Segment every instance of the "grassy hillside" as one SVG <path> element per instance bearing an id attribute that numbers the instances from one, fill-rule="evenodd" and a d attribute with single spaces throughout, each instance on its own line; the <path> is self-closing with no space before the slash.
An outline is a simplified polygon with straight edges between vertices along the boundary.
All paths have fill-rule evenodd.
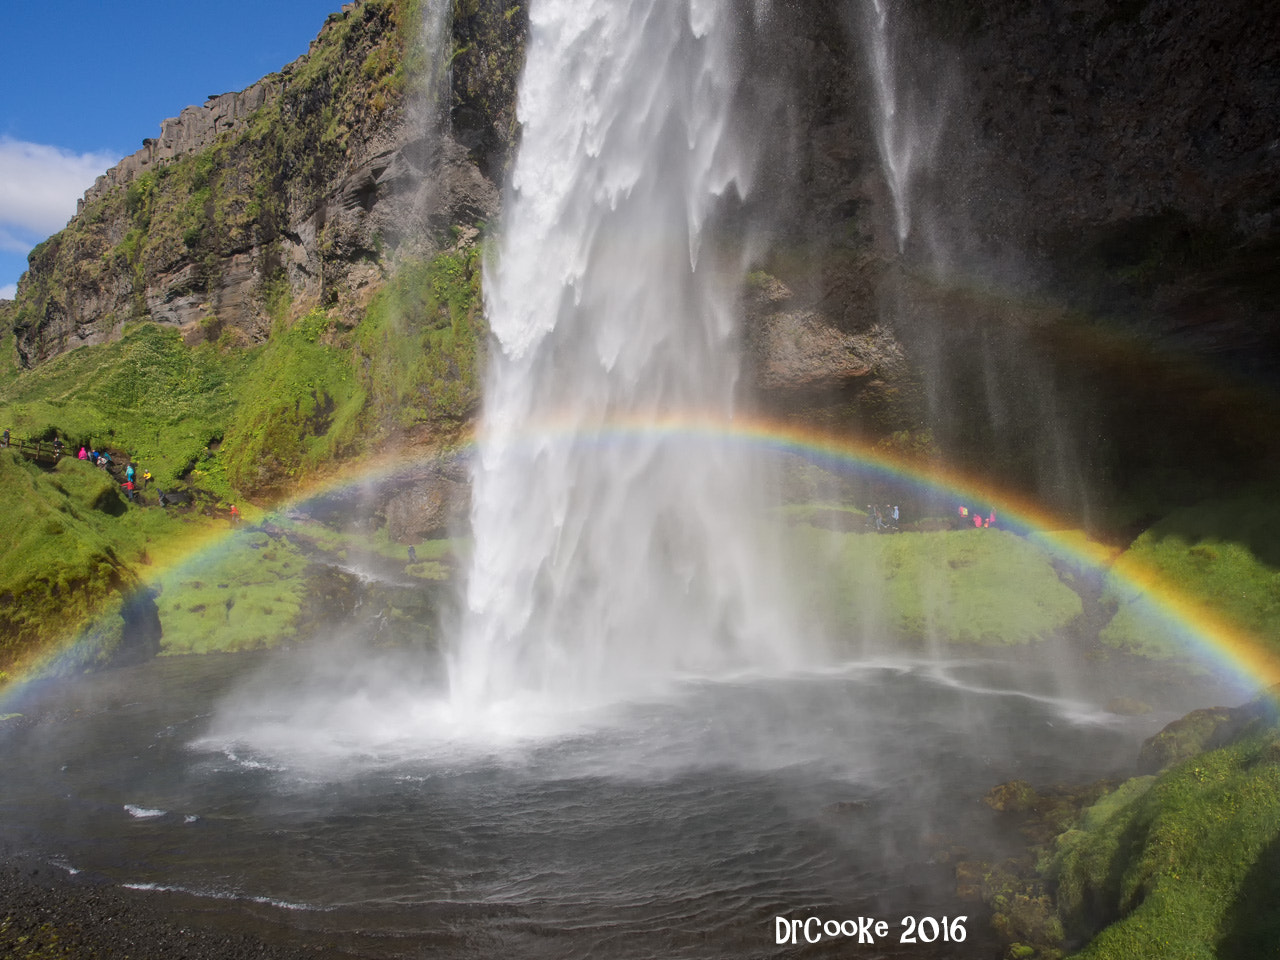
<path id="1" fill-rule="evenodd" d="M 1069 936 L 1086 937 L 1102 929 L 1076 956 L 1080 960 L 1122 960 L 1151 957 L 1174 958 L 1273 957 L 1280 939 L 1280 914 L 1274 909 L 1280 894 L 1280 733 L 1273 723 L 1259 722 L 1235 743 L 1192 757 L 1162 774 L 1132 780 L 1088 810 L 1079 826 L 1061 837 L 1049 871 L 1057 886 L 1059 907 Z"/>
<path id="2" fill-rule="evenodd" d="M 0 378 L 0 417 L 17 437 L 50 439 L 62 435 L 71 454 L 82 445 L 112 449 L 129 455 L 150 470 L 160 484 L 176 481 L 204 457 L 211 442 L 220 439 L 233 413 L 238 390 L 252 367 L 253 353 L 221 350 L 210 344 L 188 349 L 176 330 L 149 323 L 128 324 L 120 341 L 72 351 L 36 368 Z"/>
<path id="3" fill-rule="evenodd" d="M 165 557 L 207 522 L 199 517 L 182 520 L 158 507 L 144 508 L 128 504 L 119 493 L 117 482 L 102 470 L 68 457 L 49 472 L 26 462 L 12 451 L 0 451 L 0 484 L 7 493 L 4 517 L 8 532 L 0 556 L 0 670 L 8 674 L 29 663 L 49 646 L 79 635 L 99 616 L 118 624 L 120 605 L 141 580 L 140 573 Z M 105 649 L 85 651 L 88 664 L 111 654 L 110 646 L 121 638 L 104 634 Z"/>
<path id="4" fill-rule="evenodd" d="M 1029 541 L 1002 530 L 907 532 L 891 535 L 834 532 L 802 524 L 791 528 L 788 541 L 805 568 L 824 571 L 803 583 L 807 608 L 821 611 L 824 622 L 847 634 L 885 634 L 910 643 L 1018 644 L 1044 639 L 1067 626 L 1083 612 L 1080 597 L 1060 581 L 1047 553 Z"/>
<path id="5" fill-rule="evenodd" d="M 188 346 L 175 329 L 148 322 L 127 324 L 119 341 L 70 351 L 28 371 L 13 366 L 10 340 L 9 372 L 0 378 L 0 418 L 16 437 L 49 439 L 61 435 L 73 452 L 81 444 L 103 446 L 140 462 L 163 484 L 194 476 L 200 485 L 224 497 L 269 496 L 287 491 L 304 469 L 372 449 L 394 431 L 426 424 L 448 431 L 464 421 L 476 406 L 485 329 L 480 311 L 478 250 L 473 249 L 406 264 L 373 300 L 355 327 L 319 307 L 291 320 L 287 298 L 277 301 L 273 331 L 265 343 L 248 349 L 210 343 Z"/>
<path id="6" fill-rule="evenodd" d="M 1280 508 L 1271 489 L 1259 489 L 1234 497 L 1217 499 L 1174 511 L 1142 533 L 1122 556 L 1121 562 L 1132 562 L 1158 573 L 1182 597 L 1201 603 L 1258 638 L 1280 644 Z M 1174 654 L 1164 628 L 1133 591 L 1113 581 L 1107 595 L 1118 606 L 1114 617 L 1101 633 L 1101 639 L 1112 646 L 1149 656 Z"/>
<path id="7" fill-rule="evenodd" d="M 268 502 L 291 493 L 304 480 L 392 444 L 410 443 L 420 430 L 440 443 L 456 436 L 477 405 L 485 330 L 480 310 L 479 250 L 474 248 L 408 264 L 375 296 L 357 325 L 319 308 L 294 318 L 285 296 L 276 301 L 274 326 L 267 342 L 249 349 L 210 342 L 189 346 L 175 329 L 148 322 L 129 323 L 117 341 L 67 352 L 29 371 L 13 364 L 11 335 L 0 381 L 0 420 L 18 438 L 65 438 L 69 455 L 50 472 L 4 452 L 0 481 L 14 493 L 3 516 L 18 532 L 5 549 L 0 567 L 0 670 L 11 668 L 123 600 L 163 541 L 188 541 L 210 523 L 225 523 L 229 501 Z M 73 458 L 81 444 L 111 450 L 119 463 L 131 460 L 156 478 L 145 508 L 125 504 L 114 478 Z M 179 518 L 156 508 L 154 489 L 194 491 L 208 516 L 194 510 Z M 289 586 L 280 597 L 241 607 L 281 619 L 299 603 Z M 244 646 L 256 643 L 273 627 L 246 627 Z M 203 626 L 188 641 L 192 649 L 208 647 Z M 203 601 L 194 598 L 181 607 L 188 614 Z M 167 618 L 178 611 L 161 606 Z"/>

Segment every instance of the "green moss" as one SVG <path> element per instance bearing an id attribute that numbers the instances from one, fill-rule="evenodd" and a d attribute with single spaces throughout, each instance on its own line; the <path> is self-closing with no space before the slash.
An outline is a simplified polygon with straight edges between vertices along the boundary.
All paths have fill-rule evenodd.
<path id="1" fill-rule="evenodd" d="M 1259 639 L 1280 645 L 1280 505 L 1269 490 L 1233 498 L 1207 502 L 1175 512 L 1142 534 L 1121 557 L 1120 564 L 1134 564 L 1154 572 L 1179 595 L 1205 605 Z M 1118 609 L 1099 637 L 1107 644 L 1154 658 L 1172 656 L 1182 651 L 1170 626 L 1150 605 L 1141 593 L 1113 578 L 1109 583 L 1107 597 Z"/>
<path id="2" fill-rule="evenodd" d="M 1131 781 L 1087 811 L 1080 828 L 1062 836 L 1049 874 L 1057 884 L 1059 908 L 1071 934 L 1084 935 L 1103 928 L 1077 957 L 1119 960 L 1132 957 L 1211 958 L 1223 956 L 1264 956 L 1256 949 L 1280 942 L 1280 916 L 1273 909 L 1280 882 L 1280 756 L 1274 726 L 1255 731 L 1232 745 L 1194 757 L 1159 776 Z"/>
<path id="3" fill-rule="evenodd" d="M 389 540 L 386 526 L 379 526 L 371 535 L 362 531 L 339 530 L 314 522 L 301 523 L 282 518 L 275 523 L 292 538 L 325 553 L 341 558 L 363 555 L 372 555 L 399 563 L 405 563 L 404 571 L 411 576 L 428 580 L 444 580 L 449 578 L 461 559 L 470 550 L 470 541 L 461 538 L 429 540 L 415 544 L 416 563 L 407 563 L 407 545 Z"/>
<path id="4" fill-rule="evenodd" d="M 421 562 L 416 564 L 410 564 L 405 569 L 406 573 L 419 579 L 442 581 L 449 579 L 451 572 L 450 568 L 443 563 L 435 562 Z"/>
<path id="5" fill-rule="evenodd" d="M 306 593 L 306 559 L 286 539 L 272 539 L 260 532 L 248 532 L 228 539 L 159 579 L 160 596 L 157 602 L 163 631 L 162 654 L 228 652 L 269 647 L 293 637 Z"/>
<path id="6" fill-rule="evenodd" d="M 891 535 L 840 533 L 797 525 L 790 534 L 791 544 L 812 568 L 816 557 L 832 575 L 807 581 L 807 605 L 844 630 L 885 630 L 906 640 L 997 645 L 1024 643 L 1045 638 L 1064 628 L 1082 612 L 1081 599 L 1060 581 L 1048 554 L 1026 540 L 1002 530 L 907 532 Z"/>
<path id="7" fill-rule="evenodd" d="M 229 485 L 256 496 L 278 493 L 317 465 L 372 449 L 390 433 L 424 423 L 455 429 L 474 413 L 480 396 L 480 365 L 486 329 L 481 315 L 478 252 L 448 252 L 426 261 L 406 263 L 373 299 L 360 326 L 346 330 L 331 313 L 317 307 L 290 324 L 281 319 L 266 344 L 253 352 L 236 398 L 235 416 L 227 430 L 222 456 Z M 287 303 L 273 286 L 267 290 L 281 317 L 287 312 Z"/>
<path id="8" fill-rule="evenodd" d="M 0 415 L 18 436 L 45 436 L 55 432 L 66 438 L 69 452 L 81 444 L 105 446 L 131 454 L 163 485 L 176 480 L 207 453 L 210 442 L 220 438 L 232 414 L 236 388 L 250 370 L 250 355 L 221 353 L 210 345 L 188 348 L 176 330 L 146 323 L 128 327 L 120 341 L 72 351 L 8 380 L 0 380 Z"/>
<path id="9" fill-rule="evenodd" d="M 479 251 L 474 248 L 465 251 L 447 252 L 427 261 L 405 265 L 373 300 L 358 331 L 356 345 L 361 355 L 361 380 L 368 416 L 382 428 L 442 420 L 460 423 L 474 413 L 480 400 L 481 365 L 487 329 L 481 312 Z"/>
<path id="10" fill-rule="evenodd" d="M 95 650 L 82 651 L 72 669 L 98 661 L 114 641 L 109 631 L 93 628 L 94 623 L 110 623 L 124 596 L 141 584 L 143 570 L 184 546 L 192 526 L 157 508 L 128 507 L 118 494 L 115 481 L 99 469 L 66 457 L 50 472 L 24 462 L 12 451 L 0 451 L 0 483 L 10 496 L 5 518 L 11 529 L 0 557 L 0 668 L 7 670 L 33 662 L 46 650 L 79 635 L 93 643 Z"/>
<path id="11" fill-rule="evenodd" d="M 265 345 L 250 352 L 249 366 L 236 395 L 235 416 L 229 420 L 221 454 L 230 485 L 257 497 L 277 493 L 299 478 L 302 471 L 344 453 L 338 438 L 330 435 L 336 417 L 349 421 L 358 413 L 358 398 L 349 352 L 322 340 L 332 321 L 323 310 L 314 310 L 291 326 L 281 323 Z"/>

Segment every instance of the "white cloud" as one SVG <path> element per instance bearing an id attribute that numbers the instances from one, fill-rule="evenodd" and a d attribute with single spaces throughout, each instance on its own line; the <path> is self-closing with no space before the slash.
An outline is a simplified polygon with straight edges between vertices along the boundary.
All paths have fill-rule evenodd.
<path id="1" fill-rule="evenodd" d="M 12 283 L 0 286 L 0 300 L 13 300 L 16 296 L 16 284 Z"/>
<path id="2" fill-rule="evenodd" d="M 17 238 L 29 233 L 44 238 L 60 230 L 75 212 L 77 201 L 95 180 L 120 158 L 114 154 L 103 152 L 77 154 L 55 146 L 31 143 L 0 136 L 0 240 L 8 250 Z"/>
<path id="3" fill-rule="evenodd" d="M 27 254 L 39 239 L 31 239 L 10 231 L 4 224 L 0 222 L 0 252 Z"/>

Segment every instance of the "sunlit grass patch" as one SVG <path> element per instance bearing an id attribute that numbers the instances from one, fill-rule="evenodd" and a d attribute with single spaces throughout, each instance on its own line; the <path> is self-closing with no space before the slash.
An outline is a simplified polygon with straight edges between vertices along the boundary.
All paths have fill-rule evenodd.
<path id="1" fill-rule="evenodd" d="M 356 561 L 362 558 L 374 558 L 406 565 L 403 570 L 408 574 L 422 579 L 446 580 L 469 553 L 470 541 L 466 538 L 448 538 L 428 540 L 414 544 L 415 560 L 409 561 L 408 545 L 391 540 L 384 524 L 370 532 L 349 529 L 341 530 L 316 521 L 302 521 L 283 518 L 275 523 L 290 536 L 342 560 Z"/>
<path id="2" fill-rule="evenodd" d="M 160 578 L 160 595 L 157 601 L 163 632 L 161 651 L 166 654 L 199 653 L 246 650 L 269 647 L 296 636 L 297 622 L 305 598 L 307 560 L 284 538 L 273 539 L 257 531 L 233 536 L 193 562 L 182 565 Z"/>
<path id="3" fill-rule="evenodd" d="M 220 437 L 231 412 L 235 386 L 247 368 L 249 353 L 222 353 L 209 344 L 189 349 L 176 330 L 151 323 L 129 324 L 120 340 L 66 352 L 36 367 L 0 381 L 0 415 L 17 437 L 41 437 L 55 430 L 67 440 L 67 452 L 74 456 L 80 442 L 125 450 L 163 484 L 176 479 L 206 454 L 210 441 Z"/>
<path id="4" fill-rule="evenodd" d="M 131 506 L 120 496 L 116 482 L 107 473 L 72 458 L 64 458 L 53 470 L 46 470 L 21 460 L 13 451 L 0 451 L 0 484 L 7 493 L 6 532 L 0 558 L 0 667 L 14 666 L 81 632 L 94 619 L 118 609 L 121 596 L 140 584 L 143 570 L 174 553 L 190 548 L 192 526 L 156 507 Z"/>
<path id="5" fill-rule="evenodd" d="M 1004 530 L 913 532 L 886 535 L 834 532 L 801 525 L 793 529 L 790 542 L 812 569 L 823 571 L 798 586 L 807 599 L 830 613 L 836 624 L 848 630 L 881 628 L 902 639 L 989 645 L 1019 644 L 1042 639 L 1065 627 L 1083 611 L 1080 597 L 1061 582 L 1048 554 L 1030 542 Z"/>
<path id="6" fill-rule="evenodd" d="M 1175 512 L 1139 536 L 1118 561 L 1119 566 L 1155 572 L 1172 593 L 1202 605 L 1264 641 L 1280 646 L 1280 505 L 1272 494 L 1263 493 L 1209 502 Z M 1181 651 L 1167 624 L 1152 612 L 1140 591 L 1113 579 L 1108 585 L 1107 598 L 1118 605 L 1114 618 L 1100 633 L 1103 643 L 1148 656 L 1173 656 Z"/>
<path id="7" fill-rule="evenodd" d="M 1193 757 L 1157 777 L 1131 781 L 1087 811 L 1080 828 L 1062 835 L 1049 872 L 1057 884 L 1059 906 L 1070 933 L 1086 935 L 1101 924 L 1108 924 L 1076 957 L 1114 960 L 1151 957 L 1194 958 L 1264 956 L 1280 942 L 1280 914 L 1274 909 L 1280 890 L 1280 733 L 1268 726 L 1229 746 Z"/>

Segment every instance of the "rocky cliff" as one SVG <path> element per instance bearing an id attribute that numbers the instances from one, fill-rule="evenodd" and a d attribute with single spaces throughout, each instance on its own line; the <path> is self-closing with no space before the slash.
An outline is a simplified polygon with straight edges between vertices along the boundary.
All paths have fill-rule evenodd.
<path id="1" fill-rule="evenodd" d="M 1133 318 L 1194 350 L 1226 353 L 1254 364 L 1280 355 L 1273 292 L 1279 198 L 1280 14 L 1266 5 L 1158 0 L 957 3 L 945 0 L 890 4 L 889 50 L 901 105 L 898 122 L 911 124 L 919 146 L 907 187 L 914 224 L 904 251 L 897 249 L 894 205 L 876 147 L 878 111 L 866 37 L 868 4 L 860 0 L 777 0 L 742 47 L 762 96 L 785 96 L 781 125 L 762 133 L 776 146 L 755 202 L 773 225 L 772 251 L 745 295 L 756 384 L 774 398 L 825 391 L 873 400 L 880 430 L 929 430 L 927 408 L 956 408 L 979 386 L 944 384 L 974 374 L 938 364 L 978 336 L 990 354 L 1024 355 L 1027 339 L 1006 332 L 1067 315 L 1057 309 L 1025 311 L 1009 298 L 1047 298 L 1073 310 Z M 35 250 L 11 313 L 19 364 L 28 368 L 72 347 L 112 339 L 129 319 L 148 319 L 179 327 L 189 343 L 215 339 L 225 347 L 264 341 L 283 301 L 297 314 L 320 304 L 356 325 L 370 296 L 405 262 L 466 243 L 499 211 L 502 180 L 516 139 L 515 90 L 527 27 L 526 5 L 512 0 L 454 0 L 445 41 L 423 45 L 425 5 L 408 0 L 364 0 L 332 15 L 306 55 L 245 91 L 217 96 L 163 123 L 159 136 L 98 180 L 68 228 Z M 886 309 L 886 301 L 903 298 L 902 270 L 944 277 L 943 284 L 999 286 L 1008 293 L 960 307 L 930 291 L 960 322 L 941 323 L 918 308 Z M 441 101 L 433 101 L 423 77 L 448 65 Z M 1007 396 L 1004 407 L 1027 407 L 1023 397 Z M 932 402 L 919 387 L 936 381 Z"/>
<path id="2" fill-rule="evenodd" d="M 443 249 L 497 211 L 500 179 L 510 147 L 514 79 L 519 69 L 524 23 L 519 6 L 506 0 L 459 4 L 445 49 L 423 50 L 424 6 L 410 0 L 365 0 L 330 16 L 308 54 L 244 91 L 217 96 L 162 123 L 160 135 L 98 179 L 66 229 L 34 250 L 17 295 L 15 328 L 19 362 L 27 368 L 67 349 L 112 338 L 129 319 L 148 319 L 180 327 L 189 343 L 226 336 L 231 343 L 261 342 L 269 333 L 271 304 L 286 296 L 300 309 L 321 303 L 354 313 L 399 260 Z M 425 93 L 424 75 L 448 60 L 452 73 L 452 107 L 462 118 L 455 126 L 448 110 Z"/>

